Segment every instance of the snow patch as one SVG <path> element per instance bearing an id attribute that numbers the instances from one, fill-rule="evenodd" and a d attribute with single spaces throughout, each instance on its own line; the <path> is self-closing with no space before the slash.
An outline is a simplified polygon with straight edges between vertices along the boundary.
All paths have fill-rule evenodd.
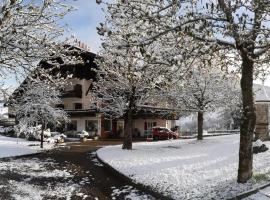
<path id="1" fill-rule="evenodd" d="M 99 157 L 114 168 L 127 176 L 131 177 L 134 181 L 151 187 L 167 196 L 177 199 L 226 199 L 234 196 L 239 193 L 249 189 L 265 182 L 267 180 L 252 180 L 245 184 L 239 184 L 236 182 L 238 163 L 239 139 L 239 135 L 229 135 L 210 138 L 206 138 L 202 141 L 192 140 L 179 140 L 155 142 L 150 143 L 144 142 L 134 144 L 134 150 L 122 150 L 120 146 L 113 146 L 102 148 L 97 151 Z M 266 173 L 270 174 L 270 151 L 254 155 L 254 174 Z M 270 142 L 266 142 L 266 146 L 270 147 Z"/>
<path id="2" fill-rule="evenodd" d="M 37 142 L 29 141 L 19 138 L 15 138 L 3 136 L 0 135 L 0 158 L 7 157 L 18 156 L 30 154 L 37 153 L 41 151 L 52 149 L 54 146 L 53 144 L 45 143 L 44 142 L 44 147 L 42 150 L 39 146 L 40 142 Z"/>
<path id="3" fill-rule="evenodd" d="M 47 199 L 60 198 L 64 198 L 68 200 L 71 199 L 72 194 L 73 194 L 78 187 L 78 185 L 74 184 L 73 185 L 69 185 L 65 183 L 59 183 L 55 186 L 52 188 L 49 184 L 47 187 L 43 187 L 30 184 L 29 184 L 25 182 L 18 182 L 10 179 L 9 184 L 13 186 L 11 189 L 12 189 L 12 197 L 18 200 L 32 199 L 37 200 L 43 200 L 45 196 Z"/>
<path id="4" fill-rule="evenodd" d="M 32 200 L 53 199 L 65 199 L 69 200 L 75 193 L 80 191 L 81 186 L 73 182 L 72 178 L 75 177 L 69 171 L 65 169 L 59 170 L 59 166 L 56 162 L 55 164 L 53 159 L 47 159 L 43 161 L 36 158 L 30 159 L 12 159 L 7 162 L 0 162 L 0 174 L 4 175 L 10 172 L 19 174 L 26 177 L 20 181 L 16 180 L 11 177 L 7 184 L 3 185 L 2 186 L 0 182 L 0 188 L 10 191 L 10 193 L 15 200 L 34 199 Z M 51 181 L 49 183 L 42 185 L 36 185 L 36 181 L 46 178 L 50 178 Z M 88 178 L 84 178 L 83 181 L 88 183 Z M 53 181 L 60 179 L 64 181 Z"/>
<path id="5" fill-rule="evenodd" d="M 132 186 L 127 185 L 125 186 L 124 186 L 119 189 L 112 187 L 113 191 L 111 195 L 112 199 L 114 200 L 118 199 L 119 196 L 124 195 L 124 199 L 127 200 L 153 200 L 154 198 L 152 196 L 139 194 L 139 191 L 133 188 Z"/>

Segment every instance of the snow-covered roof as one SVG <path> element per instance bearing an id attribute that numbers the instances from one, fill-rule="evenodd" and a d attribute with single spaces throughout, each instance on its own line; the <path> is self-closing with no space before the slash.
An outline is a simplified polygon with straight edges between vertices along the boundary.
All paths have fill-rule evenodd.
<path id="1" fill-rule="evenodd" d="M 52 74 L 56 74 L 60 72 L 63 77 L 66 77 L 71 74 L 73 75 L 73 78 L 84 79 L 91 80 L 89 79 L 95 80 L 96 78 L 96 73 L 94 70 L 98 67 L 94 61 L 97 55 L 84 49 L 81 49 L 77 47 L 69 46 L 67 44 L 67 48 L 69 48 L 71 52 L 69 56 L 76 56 L 81 58 L 83 62 L 74 64 L 72 63 L 68 63 L 64 64 L 62 58 L 60 57 L 54 58 L 49 62 L 45 60 L 42 60 L 39 64 L 36 70 L 39 70 L 40 68 L 49 69 L 54 69 L 49 72 Z M 17 97 L 20 93 L 22 89 L 22 86 L 26 84 L 29 80 L 29 76 L 33 76 L 30 74 L 21 84 L 16 90 L 14 90 L 10 98 L 11 99 L 13 99 Z M 54 66 L 54 64 L 51 64 L 51 61 L 54 61 L 60 64 L 60 68 Z M 71 51 L 75 49 L 76 51 Z"/>
<path id="2" fill-rule="evenodd" d="M 253 90 L 255 95 L 255 101 L 258 102 L 270 102 L 270 87 L 268 86 L 266 86 L 258 84 L 254 84 L 253 86 Z"/>
<path id="3" fill-rule="evenodd" d="M 89 79 L 95 80 L 96 78 L 96 74 L 95 69 L 99 68 L 98 67 L 94 60 L 96 60 L 95 59 L 97 55 L 87 50 L 72 46 L 71 47 L 67 47 L 70 51 L 71 52 L 67 51 L 67 56 L 74 56 L 78 58 L 80 57 L 82 60 L 82 62 L 72 63 L 65 63 L 62 59 L 60 56 L 49 61 L 44 60 L 39 63 L 39 67 L 42 68 L 46 69 L 50 69 L 54 68 L 49 72 L 53 74 L 61 73 L 63 77 L 65 77 L 72 74 L 73 78 L 84 79 L 91 80 Z M 59 68 L 55 68 L 55 64 L 51 64 L 54 62 L 61 64 Z"/>

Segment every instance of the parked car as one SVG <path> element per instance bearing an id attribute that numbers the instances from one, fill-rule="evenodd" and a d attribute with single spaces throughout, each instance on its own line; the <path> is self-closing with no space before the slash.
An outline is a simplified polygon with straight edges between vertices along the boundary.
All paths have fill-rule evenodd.
<path id="1" fill-rule="evenodd" d="M 179 134 L 176 132 L 174 132 L 169 129 L 165 127 L 153 127 L 152 130 L 153 139 L 155 140 L 170 139 L 175 139 L 179 138 Z"/>

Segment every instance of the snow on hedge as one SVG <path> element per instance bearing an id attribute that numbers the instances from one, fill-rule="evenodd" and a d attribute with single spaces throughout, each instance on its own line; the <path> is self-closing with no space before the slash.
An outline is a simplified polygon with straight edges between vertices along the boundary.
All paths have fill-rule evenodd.
<path id="1" fill-rule="evenodd" d="M 0 134 L 0 158 L 7 157 L 24 155 L 36 153 L 40 151 L 41 151 L 39 144 L 41 142 L 36 142 L 24 140 L 24 139 L 1 136 Z M 46 150 L 51 149 L 53 144 L 45 144 L 44 149 L 42 150 Z"/>
<path id="2" fill-rule="evenodd" d="M 117 170 L 139 183 L 150 186 L 157 191 L 175 199 L 225 199 L 234 196 L 239 193 L 257 186 L 265 182 L 266 179 L 270 177 L 270 151 L 260 154 L 254 155 L 254 174 L 257 179 L 254 179 L 245 184 L 239 184 L 236 182 L 238 162 L 239 139 L 239 135 L 232 135 L 228 136 L 212 137 L 206 138 L 202 141 L 193 140 L 174 140 L 155 142 L 150 143 L 144 142 L 135 144 L 133 150 L 122 150 L 120 146 L 111 146 L 100 149 L 97 153 L 100 159 L 107 163 Z M 262 177 L 261 173 L 269 173 L 263 178 L 259 178 Z M 270 141 L 265 144 L 270 147 Z"/>

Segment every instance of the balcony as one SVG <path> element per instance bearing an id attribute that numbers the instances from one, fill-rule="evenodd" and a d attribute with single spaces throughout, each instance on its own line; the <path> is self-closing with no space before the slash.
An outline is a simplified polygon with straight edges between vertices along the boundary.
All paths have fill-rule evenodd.
<path id="1" fill-rule="evenodd" d="M 66 91 L 63 92 L 61 97 L 64 98 L 82 98 L 82 85 L 78 84 L 76 84 L 73 88 L 72 90 Z"/>
<path id="2" fill-rule="evenodd" d="M 98 112 L 97 109 L 82 109 L 78 110 L 70 109 L 65 109 L 65 110 L 70 117 L 95 117 Z"/>

